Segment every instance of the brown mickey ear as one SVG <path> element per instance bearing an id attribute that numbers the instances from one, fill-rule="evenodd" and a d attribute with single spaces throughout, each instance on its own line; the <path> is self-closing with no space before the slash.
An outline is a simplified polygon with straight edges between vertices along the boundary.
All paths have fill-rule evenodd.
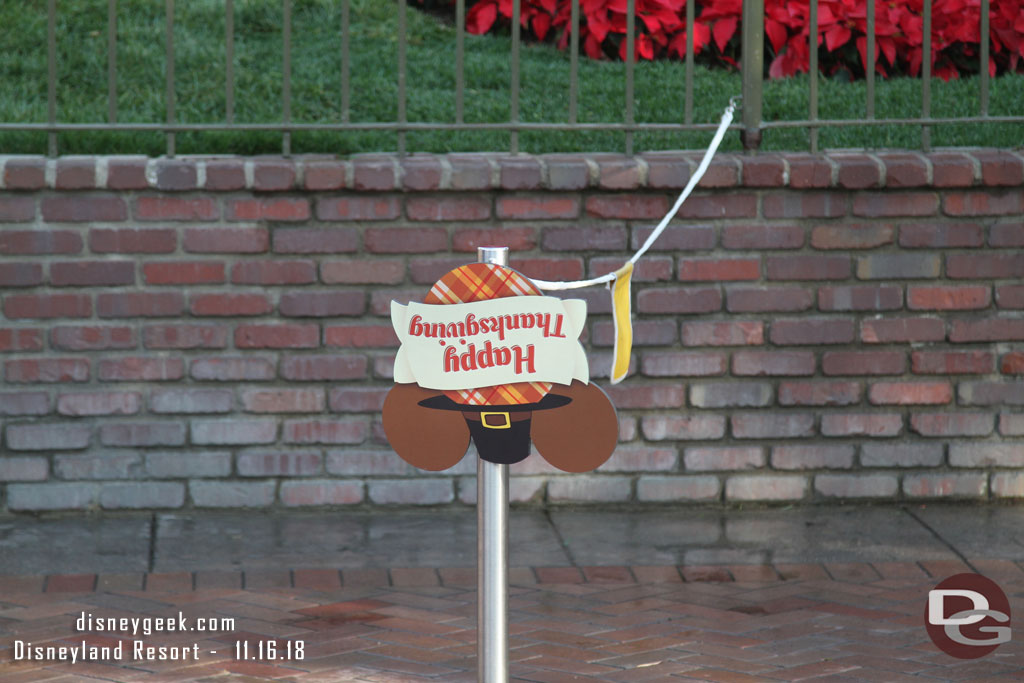
<path id="1" fill-rule="evenodd" d="M 436 410 L 418 405 L 419 401 L 439 395 L 439 392 L 424 389 L 415 384 L 396 384 L 388 393 L 384 403 L 382 414 L 384 431 L 391 446 L 403 460 L 423 470 L 438 471 L 450 468 L 459 462 L 468 450 L 470 434 L 464 418 L 459 411 Z"/>
<path id="2" fill-rule="evenodd" d="M 612 455 L 618 440 L 618 423 L 615 409 L 605 393 L 594 383 L 587 384 L 574 380 L 570 386 L 554 385 L 551 393 L 571 397 L 571 403 L 555 409 L 533 412 L 531 439 L 538 452 L 553 466 L 564 471 L 577 473 L 590 471 L 600 466 Z"/>

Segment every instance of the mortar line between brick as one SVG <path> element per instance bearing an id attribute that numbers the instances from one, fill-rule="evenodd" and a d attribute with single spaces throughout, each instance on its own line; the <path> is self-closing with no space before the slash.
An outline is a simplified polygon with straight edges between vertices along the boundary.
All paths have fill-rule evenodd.
<path id="1" fill-rule="evenodd" d="M 545 518 L 551 527 L 556 539 L 572 567 L 579 568 L 575 558 L 570 547 L 562 535 L 559 529 L 552 518 L 550 509 L 544 509 L 544 514 Z"/>
<path id="2" fill-rule="evenodd" d="M 948 548 L 975 573 L 981 573 L 962 552 L 946 539 L 935 529 L 912 511 L 906 507 L 902 507 L 903 511 L 912 518 L 920 525 L 934 536 L 938 540 Z"/>

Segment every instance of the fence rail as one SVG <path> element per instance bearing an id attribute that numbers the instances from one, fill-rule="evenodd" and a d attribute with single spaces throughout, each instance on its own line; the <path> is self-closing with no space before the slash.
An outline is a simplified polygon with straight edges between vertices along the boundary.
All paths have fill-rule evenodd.
<path id="1" fill-rule="evenodd" d="M 466 78 L 466 0 L 455 1 L 454 121 L 409 121 L 407 102 L 407 0 L 397 0 L 397 90 L 396 115 L 393 121 L 352 121 L 351 0 L 340 0 L 339 83 L 340 120 L 314 123 L 292 120 L 293 0 L 280 0 L 282 48 L 280 120 L 273 122 L 249 122 L 236 120 L 234 1 L 224 0 L 225 32 L 224 109 L 222 122 L 181 122 L 176 114 L 174 17 L 176 0 L 164 0 L 165 115 L 163 121 L 123 122 L 118 117 L 118 0 L 107 0 L 107 122 L 60 121 L 58 116 L 57 83 L 57 0 L 47 0 L 47 121 L 0 121 L 0 131 L 47 132 L 49 155 L 58 155 L 58 133 L 82 131 L 143 131 L 163 133 L 167 156 L 175 155 L 177 133 L 197 131 L 273 131 L 281 134 L 281 153 L 292 153 L 292 134 L 301 131 L 387 131 L 395 133 L 395 148 L 399 154 L 407 153 L 407 133 L 417 131 L 501 131 L 509 133 L 509 152 L 520 152 L 520 131 L 622 131 L 626 154 L 633 154 L 635 133 L 647 131 L 701 131 L 715 128 L 715 121 L 694 122 L 694 31 L 687 30 L 682 120 L 678 122 L 639 122 L 634 94 L 635 71 L 636 0 L 627 0 L 626 60 L 623 66 L 624 94 L 622 121 L 588 122 L 579 121 L 579 81 L 580 0 L 572 0 L 569 30 L 568 117 L 563 121 L 520 121 L 521 63 L 520 0 L 513 1 L 510 62 L 509 120 L 500 122 L 472 122 L 465 118 Z M 989 115 L 990 77 L 987 68 L 979 68 L 978 114 L 973 116 L 944 117 L 932 115 L 930 59 L 923 59 L 921 79 L 921 109 L 919 117 L 876 118 L 875 58 L 875 0 L 867 0 L 866 94 L 863 119 L 819 118 L 818 0 L 810 0 L 809 73 L 806 119 L 764 121 L 764 0 L 743 0 L 742 44 L 742 122 L 735 124 L 745 149 L 752 152 L 759 148 L 763 133 L 773 129 L 808 128 L 810 152 L 819 152 L 821 129 L 857 126 L 902 125 L 920 126 L 920 148 L 927 152 L 931 147 L 931 127 L 944 124 L 1024 123 L 1024 115 Z M 979 64 L 985 67 L 989 59 L 989 0 L 981 0 L 980 50 Z M 924 0 L 923 55 L 931 54 L 932 0 Z M 687 27 L 694 26 L 695 1 L 686 2 Z"/>

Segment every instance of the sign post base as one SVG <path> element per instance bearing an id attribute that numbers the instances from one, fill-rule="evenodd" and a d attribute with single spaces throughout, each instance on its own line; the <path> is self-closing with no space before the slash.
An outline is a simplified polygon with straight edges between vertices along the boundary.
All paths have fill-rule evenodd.
<path id="1" fill-rule="evenodd" d="M 508 623 L 508 516 L 509 466 L 479 459 L 477 469 L 478 579 L 478 683 L 507 683 L 509 670 Z"/>

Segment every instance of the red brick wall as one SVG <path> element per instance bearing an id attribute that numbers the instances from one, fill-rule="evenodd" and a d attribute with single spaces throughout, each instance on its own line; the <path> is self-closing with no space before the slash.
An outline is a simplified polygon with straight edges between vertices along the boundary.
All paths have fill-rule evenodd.
<path id="1" fill-rule="evenodd" d="M 615 269 L 642 242 L 696 166 L 696 156 L 658 154 L 640 157 L 489 156 L 257 159 L 7 158 L 0 161 L 0 277 L 3 323 L 0 333 L 3 504 L 9 510 L 420 504 L 464 504 L 475 498 L 473 459 L 442 475 L 414 472 L 388 450 L 378 419 L 396 345 L 387 314 L 390 300 L 420 299 L 441 272 L 474 259 L 477 244 L 509 245 L 514 267 L 541 279 L 578 279 Z M 609 391 L 620 413 L 622 443 L 613 459 L 593 475 L 562 475 L 535 457 L 513 468 L 512 498 L 537 503 L 999 499 L 1024 496 L 1024 160 L 1008 151 L 719 157 L 679 217 L 640 265 L 634 282 L 635 350 L 632 377 Z M 587 341 L 595 377 L 607 374 L 612 333 L 606 290 L 580 290 L 591 310 Z"/>

